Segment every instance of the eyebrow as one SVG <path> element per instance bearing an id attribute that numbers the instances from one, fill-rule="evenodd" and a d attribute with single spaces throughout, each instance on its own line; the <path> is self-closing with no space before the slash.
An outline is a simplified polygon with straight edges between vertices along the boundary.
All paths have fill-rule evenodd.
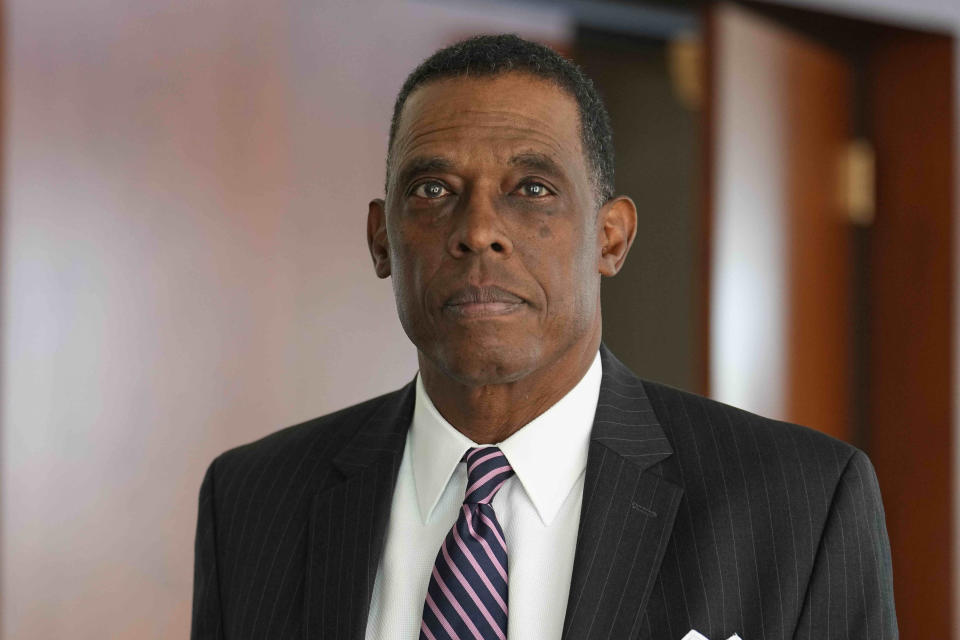
<path id="1" fill-rule="evenodd" d="M 397 180 L 397 184 L 401 186 L 408 184 L 414 178 L 425 173 L 444 172 L 452 171 L 454 163 L 447 159 L 439 156 L 433 156 L 431 157 L 415 157 L 405 163 L 398 174 Z"/>
<path id="2" fill-rule="evenodd" d="M 565 173 L 559 164 L 552 158 L 544 154 L 531 152 L 514 155 L 508 162 L 509 165 L 523 168 L 556 176 L 561 176 Z"/>

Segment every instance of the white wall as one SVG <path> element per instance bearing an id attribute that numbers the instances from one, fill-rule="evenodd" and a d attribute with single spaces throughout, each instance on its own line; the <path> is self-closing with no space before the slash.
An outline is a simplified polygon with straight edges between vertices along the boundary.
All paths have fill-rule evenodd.
<path id="1" fill-rule="evenodd" d="M 392 100 L 406 73 L 430 51 L 477 31 L 512 31 L 558 43 L 570 38 L 568 18 L 549 9 L 457 8 L 388 0 L 340 1 L 167 0 L 156 2 L 11 0 L 5 2 L 6 66 L 2 241 L 2 431 L 0 471 L 2 604 L 0 634 L 4 639 L 87 638 L 182 638 L 188 635 L 196 497 L 204 467 L 219 452 L 282 427 L 398 387 L 415 373 L 415 353 L 398 325 L 389 283 L 376 280 L 365 247 L 366 202 L 382 193 L 383 159 Z"/>

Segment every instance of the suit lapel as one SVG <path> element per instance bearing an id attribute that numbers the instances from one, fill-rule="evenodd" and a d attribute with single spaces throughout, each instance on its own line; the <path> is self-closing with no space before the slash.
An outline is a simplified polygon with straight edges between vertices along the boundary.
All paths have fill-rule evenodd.
<path id="1" fill-rule="evenodd" d="M 672 449 L 652 409 L 641 382 L 602 345 L 603 377 L 588 457 L 580 522 L 569 598 L 564 624 L 563 638 L 634 638 L 673 526 L 674 519 L 683 491 L 679 486 L 659 475 L 656 465 L 672 454 Z"/>
<path id="2" fill-rule="evenodd" d="M 343 476 L 343 481 L 316 496 L 311 510 L 305 590 L 304 628 L 306 638 L 361 639 L 364 633 L 374 581 L 383 547 L 393 492 L 414 404 L 414 386 L 413 382 L 386 399 L 377 412 L 357 430 L 357 434 L 338 454 L 333 463 Z"/>

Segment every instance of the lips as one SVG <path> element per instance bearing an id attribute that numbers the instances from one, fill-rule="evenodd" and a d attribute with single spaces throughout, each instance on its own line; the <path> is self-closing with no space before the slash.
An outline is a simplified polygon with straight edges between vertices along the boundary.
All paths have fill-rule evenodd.
<path id="1" fill-rule="evenodd" d="M 498 286 L 467 286 L 453 292 L 446 300 L 443 305 L 444 311 L 458 317 L 466 318 L 504 315 L 512 313 L 520 309 L 525 303 L 524 299 Z"/>

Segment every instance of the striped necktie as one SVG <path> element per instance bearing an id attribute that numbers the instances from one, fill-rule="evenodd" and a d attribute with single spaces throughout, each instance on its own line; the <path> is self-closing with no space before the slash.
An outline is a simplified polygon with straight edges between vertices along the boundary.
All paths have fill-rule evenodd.
<path id="1" fill-rule="evenodd" d="M 502 529 L 490 504 L 497 491 L 514 472 L 503 454 L 497 447 L 478 447 L 469 449 L 463 458 L 467 464 L 468 478 L 465 499 L 457 520 L 443 542 L 433 568 L 424 606 L 420 635 L 420 640 L 505 640 L 507 632 L 508 589 L 506 544 Z"/>

